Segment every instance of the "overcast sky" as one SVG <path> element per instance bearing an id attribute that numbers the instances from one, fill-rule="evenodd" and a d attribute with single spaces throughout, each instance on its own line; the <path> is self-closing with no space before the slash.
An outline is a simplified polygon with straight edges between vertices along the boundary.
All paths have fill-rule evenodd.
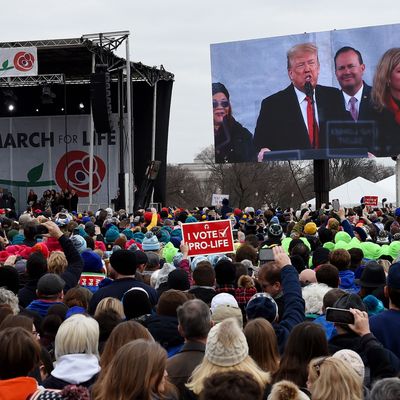
<path id="1" fill-rule="evenodd" d="M 122 30 L 129 30 L 131 34 L 131 59 L 151 66 L 163 64 L 165 69 L 175 74 L 169 133 L 168 161 L 172 163 L 192 162 L 196 154 L 213 141 L 211 97 L 210 43 L 243 40 L 309 32 L 398 23 L 400 22 L 400 2 L 395 0 L 361 0 L 346 1 L 310 0 L 301 2 L 293 0 L 247 0 L 203 1 L 180 0 L 119 0 L 109 1 L 101 0 L 37 1 L 20 0 L 8 2 L 3 0 L 0 15 L 0 42 L 11 41 L 79 37 L 83 34 Z"/>

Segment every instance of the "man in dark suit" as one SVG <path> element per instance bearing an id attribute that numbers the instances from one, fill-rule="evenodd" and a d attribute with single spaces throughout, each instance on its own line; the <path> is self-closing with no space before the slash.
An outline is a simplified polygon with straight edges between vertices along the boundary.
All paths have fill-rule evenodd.
<path id="1" fill-rule="evenodd" d="M 363 76 L 365 69 L 361 53 L 357 50 L 346 45 L 337 51 L 334 58 L 335 66 L 335 75 L 342 90 L 344 111 L 344 119 L 358 121 L 374 120 L 376 117 L 376 113 L 373 108 L 370 98 L 371 86 L 367 85 L 363 80 Z"/>
<path id="2" fill-rule="evenodd" d="M 258 158 L 261 162 L 265 152 L 277 150 L 318 149 L 326 147 L 326 122 L 340 119 L 341 98 L 340 91 L 335 88 L 323 86 L 317 84 L 320 68 L 318 57 L 318 48 L 312 43 L 304 43 L 292 47 L 287 54 L 287 67 L 289 77 L 292 83 L 287 88 L 264 99 L 262 103 L 255 131 L 254 139 L 255 147 L 259 153 Z M 311 112 L 309 103 L 313 103 Z"/>

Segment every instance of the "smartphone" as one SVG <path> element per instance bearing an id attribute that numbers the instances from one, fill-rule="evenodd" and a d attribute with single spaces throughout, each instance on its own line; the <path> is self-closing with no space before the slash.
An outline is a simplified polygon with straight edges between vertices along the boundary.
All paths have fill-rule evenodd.
<path id="1" fill-rule="evenodd" d="M 233 235 L 233 238 L 234 240 L 238 240 L 238 231 L 237 229 L 233 229 L 232 231 Z"/>
<path id="2" fill-rule="evenodd" d="M 333 199 L 332 202 L 332 206 L 333 210 L 337 212 L 337 210 L 338 212 L 340 208 L 340 204 L 339 199 Z"/>
<path id="3" fill-rule="evenodd" d="M 271 248 L 263 248 L 259 250 L 259 259 L 261 263 L 267 262 L 269 261 L 273 261 L 274 259 L 273 249 Z"/>
<path id="4" fill-rule="evenodd" d="M 326 310 L 326 321 L 345 324 L 354 324 L 354 315 L 349 311 L 350 310 L 331 307 L 327 307 Z"/>

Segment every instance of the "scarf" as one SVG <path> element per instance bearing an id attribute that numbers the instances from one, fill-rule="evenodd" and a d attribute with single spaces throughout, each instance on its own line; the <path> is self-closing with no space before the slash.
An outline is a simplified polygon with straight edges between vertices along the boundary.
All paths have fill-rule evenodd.
<path id="1" fill-rule="evenodd" d="M 400 107 L 399 105 L 392 96 L 388 96 L 387 100 L 387 104 L 388 108 L 394 115 L 396 123 L 400 125 Z"/>

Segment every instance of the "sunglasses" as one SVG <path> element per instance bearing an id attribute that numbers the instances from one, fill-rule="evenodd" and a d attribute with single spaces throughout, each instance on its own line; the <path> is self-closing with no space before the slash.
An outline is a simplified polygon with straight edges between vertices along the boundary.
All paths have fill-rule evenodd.
<path id="1" fill-rule="evenodd" d="M 227 100 L 219 101 L 213 100 L 213 108 L 216 108 L 220 106 L 224 108 L 226 108 L 230 106 L 230 102 Z"/>

